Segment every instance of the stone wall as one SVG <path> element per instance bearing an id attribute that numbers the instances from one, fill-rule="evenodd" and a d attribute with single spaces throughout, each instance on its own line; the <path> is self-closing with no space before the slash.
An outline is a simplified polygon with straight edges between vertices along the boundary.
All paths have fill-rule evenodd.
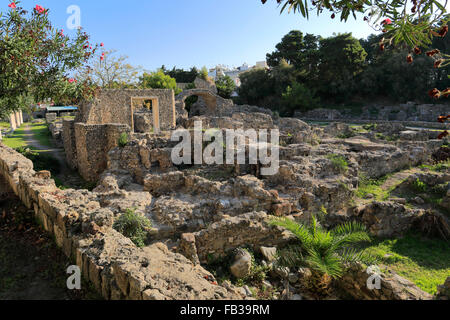
<path id="1" fill-rule="evenodd" d="M 182 255 L 170 252 L 165 244 L 157 243 L 145 248 L 138 248 L 128 239 L 111 228 L 115 215 L 106 207 L 101 207 L 97 194 L 84 190 L 59 190 L 45 172 L 35 173 L 32 162 L 10 148 L 0 144 L 0 182 L 0 186 L 17 195 L 26 206 L 34 211 L 34 215 L 48 233 L 54 236 L 57 244 L 69 258 L 73 258 L 86 280 L 90 281 L 99 293 L 106 299 L 117 300 L 121 299 L 140 300 L 165 300 L 180 299 L 184 300 L 243 299 L 236 289 L 230 285 L 226 288 L 216 284 L 212 275 L 200 266 L 196 266 Z"/>
<path id="2" fill-rule="evenodd" d="M 76 159 L 79 172 L 84 179 L 88 181 L 97 181 L 100 175 L 107 168 L 107 153 L 113 148 L 118 146 L 118 140 L 122 132 L 130 134 L 130 129 L 128 125 L 118 124 L 108 124 L 100 125 L 79 123 L 75 123 L 74 127 L 76 150 Z M 66 130 L 70 131 L 70 127 Z"/>
<path id="3" fill-rule="evenodd" d="M 68 165 L 72 170 L 76 170 L 78 167 L 76 143 L 75 134 L 75 124 L 74 120 L 64 119 L 63 122 L 62 138 L 65 151 L 66 159 Z"/>
<path id="4" fill-rule="evenodd" d="M 422 290 L 409 280 L 401 277 L 392 271 L 388 270 L 379 270 L 383 272 L 377 273 L 380 282 L 381 289 L 370 290 L 367 285 L 369 277 L 374 277 L 374 273 L 361 265 L 353 265 L 350 269 L 343 277 L 337 280 L 337 285 L 349 299 L 366 300 L 432 300 L 433 296 Z"/>
<path id="5" fill-rule="evenodd" d="M 176 123 L 175 112 L 175 100 L 173 90 L 161 89 L 146 89 L 142 90 L 126 89 L 119 89 L 115 90 L 101 90 L 92 102 L 85 102 L 80 107 L 80 111 L 75 122 L 82 122 L 88 124 L 103 124 L 108 123 L 127 124 L 134 132 L 134 121 L 131 98 L 157 98 L 159 107 L 159 118 L 161 130 L 169 130 L 175 127 Z"/>
<path id="6" fill-rule="evenodd" d="M 446 116 L 446 115 L 450 114 L 450 104 L 416 104 L 410 101 L 410 103 L 391 106 L 368 106 L 364 107 L 360 110 L 344 109 L 328 109 L 320 108 L 301 113 L 303 112 L 297 112 L 295 116 L 307 120 L 329 121 L 330 120 L 366 120 L 415 122 L 419 121 L 424 122 L 437 122 L 438 117 L 442 115 Z"/>

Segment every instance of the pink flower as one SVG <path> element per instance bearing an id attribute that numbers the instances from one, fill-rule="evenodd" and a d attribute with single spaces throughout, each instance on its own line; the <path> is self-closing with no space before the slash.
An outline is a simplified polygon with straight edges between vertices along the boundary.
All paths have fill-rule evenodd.
<path id="1" fill-rule="evenodd" d="M 392 24 L 392 21 L 388 18 L 384 20 L 380 23 L 383 25 L 388 25 Z"/>
<path id="2" fill-rule="evenodd" d="M 104 60 L 104 56 L 101 56 L 100 59 L 102 62 Z"/>
<path id="3" fill-rule="evenodd" d="M 65 47 L 65 44 L 64 43 L 60 46 Z"/>
<path id="4" fill-rule="evenodd" d="M 36 5 L 35 10 L 40 14 L 45 13 L 45 10 L 42 6 Z"/>
<path id="5" fill-rule="evenodd" d="M 13 2 L 9 4 L 8 7 L 10 7 L 12 9 L 16 9 L 16 5 L 15 2 Z"/>
<path id="6" fill-rule="evenodd" d="M 72 78 L 71 77 L 68 81 L 69 83 L 73 83 L 77 81 L 76 80 Z"/>
<path id="7" fill-rule="evenodd" d="M 102 47 L 104 47 L 104 43 L 103 42 L 99 45 Z"/>

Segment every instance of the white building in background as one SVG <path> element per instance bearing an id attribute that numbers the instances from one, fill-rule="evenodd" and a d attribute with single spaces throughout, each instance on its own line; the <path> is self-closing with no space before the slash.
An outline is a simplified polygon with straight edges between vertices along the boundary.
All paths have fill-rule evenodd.
<path id="1" fill-rule="evenodd" d="M 256 62 L 255 66 L 251 67 L 246 63 L 239 67 L 231 68 L 227 66 L 223 65 L 217 65 L 216 67 L 209 70 L 209 77 L 210 77 L 215 80 L 220 77 L 223 76 L 229 76 L 235 83 L 238 88 L 241 84 L 239 77 L 240 74 L 249 70 L 259 68 L 267 68 L 267 64 L 265 60 L 260 62 Z"/>

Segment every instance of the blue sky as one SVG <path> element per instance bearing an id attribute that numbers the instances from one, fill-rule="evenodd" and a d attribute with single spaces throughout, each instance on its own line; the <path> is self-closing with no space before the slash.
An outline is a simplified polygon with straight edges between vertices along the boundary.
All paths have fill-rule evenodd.
<path id="1" fill-rule="evenodd" d="M 141 66 L 148 70 L 153 70 L 164 64 L 168 68 L 175 66 L 183 68 L 208 66 L 208 68 L 220 64 L 238 66 L 245 62 L 252 65 L 257 61 L 265 60 L 266 53 L 273 51 L 283 35 L 294 29 L 329 37 L 332 33 L 352 32 L 356 38 L 366 37 L 374 31 L 360 18 L 357 22 L 352 18 L 345 24 L 338 19 L 332 20 L 328 13 L 318 18 L 314 13 L 308 21 L 299 15 L 280 13 L 275 0 L 270 0 L 263 6 L 260 0 L 132 0 L 22 0 L 21 5 L 29 10 L 37 4 L 50 9 L 50 18 L 55 26 L 64 29 L 66 34 L 72 34 L 67 30 L 66 21 L 69 16 L 66 11 L 70 5 L 78 5 L 81 10 L 81 26 L 91 35 L 94 42 L 105 42 L 105 49 L 115 49 L 121 54 L 129 56 L 129 63 Z M 3 12 L 8 9 L 9 0 L 1 0 Z"/>

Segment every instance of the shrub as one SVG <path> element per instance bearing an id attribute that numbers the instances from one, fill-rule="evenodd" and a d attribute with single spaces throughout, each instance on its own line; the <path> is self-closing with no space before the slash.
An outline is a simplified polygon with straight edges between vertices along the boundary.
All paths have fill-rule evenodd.
<path id="1" fill-rule="evenodd" d="M 204 67 L 200 70 L 199 77 L 202 79 L 206 81 L 209 79 L 209 73 L 207 68 L 205 67 Z"/>
<path id="2" fill-rule="evenodd" d="M 331 154 L 326 157 L 331 161 L 333 167 L 339 171 L 339 172 L 344 173 L 348 171 L 348 163 L 344 157 L 340 155 L 332 154 Z"/>
<path id="3" fill-rule="evenodd" d="M 288 267 L 300 267 L 305 266 L 312 269 L 316 273 L 322 276 L 328 276 L 332 278 L 338 278 L 342 276 L 345 264 L 360 262 L 370 264 L 374 263 L 376 259 L 362 251 L 356 250 L 356 244 L 363 242 L 370 242 L 371 240 L 364 225 L 354 222 L 348 222 L 338 226 L 330 231 L 327 230 L 320 225 L 313 215 L 311 225 L 306 226 L 285 218 L 272 220 L 270 224 L 282 227 L 291 232 L 296 237 L 299 243 L 278 253 L 278 264 Z"/>
<path id="4" fill-rule="evenodd" d="M 226 99 L 230 98 L 232 93 L 236 90 L 236 85 L 230 76 L 224 76 L 219 78 L 215 81 L 218 92 L 218 95 Z"/>
<path id="5" fill-rule="evenodd" d="M 114 223 L 113 228 L 125 236 L 131 239 L 136 246 L 141 247 L 145 246 L 146 241 L 148 233 L 148 229 L 151 227 L 151 223 L 148 218 L 137 215 L 133 209 L 127 209 L 125 213 L 120 216 Z"/>
<path id="6" fill-rule="evenodd" d="M 302 84 L 295 82 L 292 85 L 287 87 L 285 92 L 282 95 L 282 114 L 286 116 L 292 116 L 295 111 L 301 111 L 303 112 L 312 109 L 320 105 L 320 100 L 315 97 L 315 91 L 311 90 Z"/>
<path id="7" fill-rule="evenodd" d="M 126 133 L 122 133 L 119 138 L 118 141 L 118 145 L 122 148 L 124 148 L 128 143 L 128 134 Z"/>

